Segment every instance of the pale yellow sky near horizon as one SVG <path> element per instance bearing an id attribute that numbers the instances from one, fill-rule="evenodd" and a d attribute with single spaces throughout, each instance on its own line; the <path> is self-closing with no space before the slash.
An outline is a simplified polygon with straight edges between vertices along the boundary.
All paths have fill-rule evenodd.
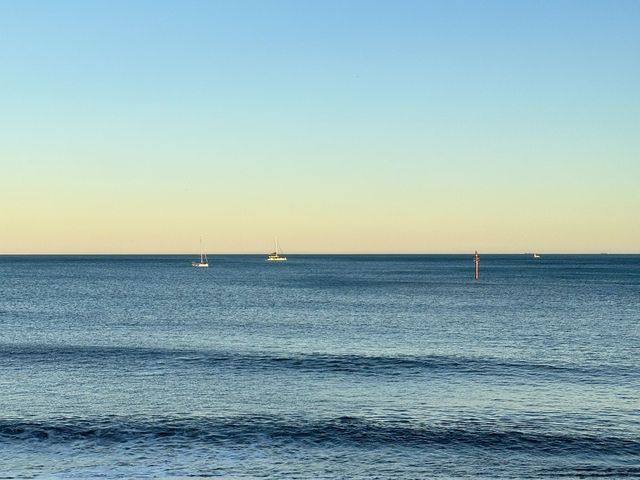
<path id="1" fill-rule="evenodd" d="M 600 191 L 533 177 L 528 188 L 511 184 L 508 174 L 503 180 L 481 175 L 460 176 L 443 170 L 431 175 L 419 169 L 400 174 L 387 168 L 387 174 L 380 177 L 362 172 L 339 180 L 317 172 L 279 178 L 277 174 L 245 178 L 241 173 L 201 181 L 184 178 L 165 180 L 151 173 L 147 178 L 159 180 L 155 185 L 138 175 L 105 183 L 90 181 L 91 176 L 47 177 L 29 182 L 28 175 L 3 182 L 3 205 L 0 253 L 197 253 L 200 235 L 209 253 L 257 253 L 270 251 L 276 235 L 284 251 L 318 253 L 460 253 L 478 251 L 500 253 L 540 252 L 545 253 L 637 253 L 640 236 L 631 185 L 599 185 Z"/>

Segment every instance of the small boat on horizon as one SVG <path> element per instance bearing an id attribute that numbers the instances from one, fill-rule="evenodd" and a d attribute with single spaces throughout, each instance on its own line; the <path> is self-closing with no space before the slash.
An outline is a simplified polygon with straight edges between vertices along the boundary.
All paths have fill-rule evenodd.
<path id="1" fill-rule="evenodd" d="M 207 257 L 206 253 L 203 252 L 202 244 L 202 240 L 200 237 L 200 260 L 198 261 L 192 261 L 191 264 L 193 267 L 208 268 L 209 266 Z"/>
<path id="2" fill-rule="evenodd" d="M 533 254 L 533 258 L 539 259 L 540 258 L 541 258 L 539 254 L 535 253 Z"/>
<path id="3" fill-rule="evenodd" d="M 283 256 L 279 256 L 278 251 L 278 245 L 277 238 L 274 239 L 275 243 L 275 251 L 270 254 L 269 255 L 266 260 L 269 261 L 287 261 L 287 258 Z"/>

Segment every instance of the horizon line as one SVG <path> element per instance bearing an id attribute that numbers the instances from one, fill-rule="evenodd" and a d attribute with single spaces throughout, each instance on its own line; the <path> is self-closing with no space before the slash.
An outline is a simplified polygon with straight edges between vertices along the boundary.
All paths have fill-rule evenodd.
<path id="1" fill-rule="evenodd" d="M 152 256 L 156 255 L 165 256 L 177 255 L 184 256 L 191 256 L 196 255 L 192 252 L 45 252 L 40 252 L 36 253 L 30 252 L 15 252 L 11 253 L 0 253 L 0 256 L 114 256 L 118 255 L 125 256 Z M 284 255 L 398 255 L 473 255 L 476 251 L 453 252 L 383 252 L 376 251 L 372 252 L 285 252 Z M 521 252 L 477 251 L 481 255 L 531 255 L 535 254 L 544 255 L 640 255 L 640 252 L 543 252 L 539 251 Z M 251 255 L 260 256 L 269 254 L 261 251 L 262 252 L 206 252 L 208 256 L 225 255 L 225 256 L 240 255 Z"/>

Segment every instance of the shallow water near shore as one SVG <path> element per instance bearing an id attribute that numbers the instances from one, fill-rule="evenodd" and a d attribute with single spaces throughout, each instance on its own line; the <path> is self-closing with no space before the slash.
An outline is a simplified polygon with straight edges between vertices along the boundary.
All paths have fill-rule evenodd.
<path id="1" fill-rule="evenodd" d="M 288 255 L 288 262 L 266 262 L 264 256 L 210 256 L 210 269 L 193 269 L 187 256 L 1 256 L 0 270 L 0 478 L 429 478 L 640 478 L 640 255 L 613 255 L 481 255 L 479 281 L 474 281 L 471 255 Z"/>

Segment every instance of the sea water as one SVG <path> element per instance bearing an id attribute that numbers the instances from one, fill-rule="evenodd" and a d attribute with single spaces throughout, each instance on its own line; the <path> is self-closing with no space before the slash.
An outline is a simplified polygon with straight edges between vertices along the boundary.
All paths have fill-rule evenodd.
<path id="1" fill-rule="evenodd" d="M 288 255 L 289 262 L 266 262 L 264 256 L 211 256 L 209 269 L 193 268 L 185 256 L 0 256 L 0 478 L 319 478 L 323 479 L 514 478 L 640 478 L 640 256 L 607 255 L 481 256 L 479 281 L 474 281 L 472 255 L 388 255 L 322 256 Z"/>

